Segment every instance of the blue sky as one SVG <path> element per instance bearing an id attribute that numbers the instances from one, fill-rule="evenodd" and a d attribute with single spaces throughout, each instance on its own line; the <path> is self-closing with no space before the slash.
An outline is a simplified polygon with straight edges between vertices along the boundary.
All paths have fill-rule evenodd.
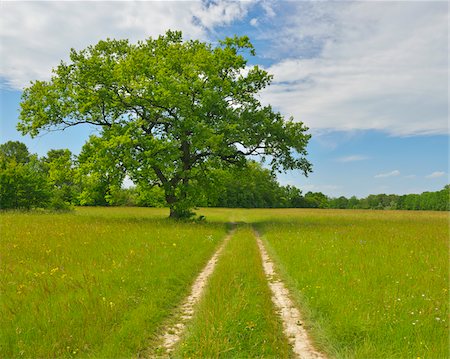
<path id="1" fill-rule="evenodd" d="M 214 43 L 225 36 L 248 35 L 256 47 L 257 57 L 250 59 L 250 63 L 262 66 L 274 75 L 274 83 L 261 94 L 262 102 L 271 104 L 286 116 L 305 123 L 313 136 L 309 146 L 309 158 L 314 166 L 314 173 L 306 178 L 295 172 L 279 175 L 280 183 L 296 185 L 304 191 L 320 191 L 331 196 L 365 196 L 371 193 L 416 193 L 440 189 L 449 182 L 448 171 L 448 2 L 326 2 L 253 0 L 242 2 L 237 1 L 81 2 L 74 1 L 30 2 L 0 2 L 0 142 L 19 140 L 25 142 L 31 151 L 43 156 L 50 148 L 68 148 L 77 154 L 84 142 L 94 129 L 82 126 L 43 135 L 37 138 L 23 137 L 15 130 L 21 91 L 32 80 L 45 80 L 51 76 L 50 70 L 62 60 L 67 60 L 70 47 L 81 49 L 104 38 L 128 38 L 134 41 L 163 33 L 168 29 L 182 30 L 186 38 L 196 38 Z"/>

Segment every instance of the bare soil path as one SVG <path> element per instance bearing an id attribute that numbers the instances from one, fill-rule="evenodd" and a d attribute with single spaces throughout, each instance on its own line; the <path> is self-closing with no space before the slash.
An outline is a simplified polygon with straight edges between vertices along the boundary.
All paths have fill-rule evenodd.
<path id="1" fill-rule="evenodd" d="M 302 359 L 326 359 L 325 355 L 317 351 L 313 346 L 304 327 L 300 312 L 292 301 L 288 290 L 285 285 L 278 277 L 275 270 L 274 265 L 267 252 L 258 232 L 255 230 L 254 232 L 261 255 L 263 264 L 263 269 L 267 279 L 269 287 L 272 293 L 272 300 L 282 321 L 283 331 L 292 347 L 295 356 Z M 192 318 L 194 314 L 194 308 L 199 301 L 207 284 L 209 278 L 213 273 L 220 256 L 227 243 L 233 235 L 235 224 L 227 235 L 223 242 L 198 276 L 192 286 L 190 295 L 186 298 L 177 311 L 173 324 L 167 326 L 158 340 L 159 346 L 156 353 L 152 351 L 149 357 L 169 357 L 180 340 L 188 323 Z"/>
<path id="2" fill-rule="evenodd" d="M 321 353 L 314 349 L 306 331 L 303 327 L 303 323 L 301 315 L 299 311 L 294 304 L 290 297 L 289 291 L 284 284 L 278 277 L 275 272 L 274 265 L 269 256 L 260 237 L 259 233 L 255 229 L 255 234 L 258 246 L 260 250 L 263 263 L 263 267 L 272 293 L 272 300 L 282 320 L 284 332 L 292 346 L 294 352 L 299 358 L 306 359 L 325 359 L 326 357 Z"/>
<path id="3" fill-rule="evenodd" d="M 227 235 L 220 247 L 211 258 L 196 279 L 192 286 L 191 293 L 180 306 L 176 322 L 172 325 L 166 328 L 159 342 L 163 342 L 159 349 L 161 350 L 160 356 L 167 355 L 171 353 L 182 336 L 188 321 L 193 317 L 194 311 L 194 307 L 198 302 L 202 295 L 206 286 L 208 280 L 215 268 L 217 262 L 225 246 L 232 236 L 234 231 L 234 223 L 233 228 Z"/>

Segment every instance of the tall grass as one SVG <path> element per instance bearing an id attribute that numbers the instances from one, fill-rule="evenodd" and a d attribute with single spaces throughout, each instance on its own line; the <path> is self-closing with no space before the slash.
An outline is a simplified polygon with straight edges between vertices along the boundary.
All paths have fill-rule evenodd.
<path id="1" fill-rule="evenodd" d="M 271 301 L 271 294 L 263 271 L 260 257 L 251 228 L 247 226 L 241 226 L 227 245 L 207 288 L 205 294 L 198 307 L 192 323 L 188 328 L 185 340 L 181 342 L 174 357 L 209 358 L 216 357 L 239 358 L 272 357 L 283 358 L 291 356 L 290 348 L 282 333 L 282 328 Z"/>
<path id="2" fill-rule="evenodd" d="M 282 277 L 288 284 L 306 318 L 307 326 L 318 348 L 336 358 L 448 358 L 448 245 L 449 239 L 448 214 L 428 212 L 317 210 L 279 210 L 209 209 L 199 211 L 209 219 L 206 223 L 180 223 L 167 220 L 168 210 L 129 208 L 83 208 L 67 214 L 0 213 L 0 357 L 135 357 L 156 338 L 161 325 L 189 292 L 191 283 L 225 236 L 226 222 L 247 222 L 259 228 Z M 229 243 L 217 266 L 184 341 L 178 349 L 178 356 L 283 357 L 291 355 L 273 308 L 254 239 L 248 226 L 240 225 L 240 229 Z"/>
<path id="3" fill-rule="evenodd" d="M 44 358 L 85 356 L 102 357 L 135 357 L 140 350 L 146 347 L 161 323 L 187 294 L 191 283 L 225 235 L 225 225 L 219 224 L 178 223 L 164 219 L 168 214 L 166 210 L 127 208 L 82 208 L 73 213 L 60 214 L 4 213 L 0 214 L 1 230 L 1 243 L 0 283 L 1 289 L 0 314 L 0 357 L 37 357 Z"/>
<path id="4" fill-rule="evenodd" d="M 449 354 L 448 347 L 448 288 L 448 242 L 449 238 L 448 215 L 443 213 L 419 212 L 322 211 L 285 211 L 280 212 L 270 220 L 260 218 L 258 226 L 265 238 L 282 274 L 296 294 L 296 299 L 306 313 L 310 329 L 319 347 L 326 350 L 333 358 L 447 358 Z"/>

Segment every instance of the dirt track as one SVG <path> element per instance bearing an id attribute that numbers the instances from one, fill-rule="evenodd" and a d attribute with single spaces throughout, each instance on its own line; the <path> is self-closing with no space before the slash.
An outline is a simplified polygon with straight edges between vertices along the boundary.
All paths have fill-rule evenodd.
<path id="1" fill-rule="evenodd" d="M 167 353 L 172 352 L 175 346 L 181 338 L 187 323 L 193 316 L 194 312 L 194 307 L 201 297 L 208 280 L 215 268 L 217 262 L 226 244 L 232 236 L 234 230 L 231 230 L 219 248 L 211 258 L 196 279 L 191 289 L 191 293 L 184 301 L 180 308 L 180 312 L 176 319 L 178 319 L 175 324 L 165 329 L 162 339 L 162 349 Z"/>
<path id="2" fill-rule="evenodd" d="M 304 359 L 326 359 L 324 355 L 315 350 L 304 328 L 300 313 L 290 298 L 289 292 L 285 285 L 276 275 L 273 264 L 257 231 L 254 231 L 256 239 L 262 257 L 263 267 L 268 283 L 272 293 L 272 300 L 282 321 L 283 331 L 292 347 L 294 354 L 298 357 Z M 223 250 L 225 246 L 232 236 L 235 229 L 230 231 L 222 244 L 208 262 L 195 281 L 191 289 L 191 293 L 184 301 L 177 312 L 175 323 L 164 329 L 164 333 L 160 338 L 159 356 L 164 355 L 169 356 L 181 338 L 188 322 L 194 316 L 194 307 L 199 301 L 207 284 L 208 279 L 212 274 Z"/>
<path id="3" fill-rule="evenodd" d="M 315 350 L 303 326 L 303 322 L 299 311 L 290 298 L 289 292 L 284 283 L 278 278 L 274 269 L 274 265 L 270 258 L 258 233 L 255 231 L 257 242 L 262 256 L 263 266 L 268 282 L 270 288 L 272 292 L 272 300 L 282 320 L 284 332 L 292 346 L 294 352 L 299 358 L 306 359 L 325 359 L 324 355 Z"/>

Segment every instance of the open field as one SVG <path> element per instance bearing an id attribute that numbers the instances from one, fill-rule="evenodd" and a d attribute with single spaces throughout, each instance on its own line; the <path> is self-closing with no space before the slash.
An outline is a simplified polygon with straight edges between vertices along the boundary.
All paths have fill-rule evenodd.
<path id="1" fill-rule="evenodd" d="M 147 349 L 162 330 L 161 326 L 188 294 L 193 281 L 225 236 L 229 222 L 238 222 L 237 231 L 226 246 L 185 335 L 178 347 L 178 355 L 214 355 L 224 350 L 227 357 L 269 356 L 286 357 L 291 355 L 271 303 L 254 236 L 245 222 L 258 229 L 282 279 L 286 282 L 303 315 L 316 348 L 334 358 L 446 358 L 448 354 L 448 214 L 432 212 L 267 209 L 259 210 L 231 209 L 201 209 L 199 213 L 207 216 L 207 223 L 183 223 L 167 220 L 168 211 L 164 209 L 120 208 L 79 208 L 74 213 L 48 214 L 5 212 L 0 214 L 1 248 L 0 357 L 135 357 Z"/>
<path id="2" fill-rule="evenodd" d="M 297 295 L 297 302 L 307 315 L 311 333 L 315 337 L 319 348 L 328 352 L 331 357 L 346 358 L 448 358 L 448 216 L 444 213 L 332 211 L 286 211 L 283 216 L 263 221 L 257 225 L 268 243 L 272 257 L 277 261 L 284 278 Z"/>
<path id="3" fill-rule="evenodd" d="M 81 208 L 74 213 L 60 214 L 31 214 L 1 213 L 1 248 L 2 258 L 0 270 L 1 286 L 1 342 L 0 357 L 66 357 L 79 356 L 106 357 L 132 357 L 146 346 L 162 321 L 186 295 L 193 280 L 225 235 L 226 229 L 223 224 L 186 224 L 169 222 L 161 217 L 167 215 L 165 210 L 122 208 Z"/>

